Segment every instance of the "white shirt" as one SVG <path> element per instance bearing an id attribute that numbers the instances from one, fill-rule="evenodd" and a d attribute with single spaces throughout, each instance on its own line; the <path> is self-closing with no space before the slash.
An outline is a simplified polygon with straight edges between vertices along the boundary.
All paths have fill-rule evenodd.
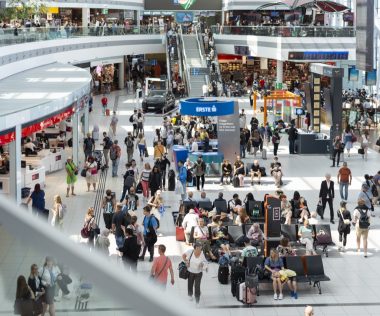
<path id="1" fill-rule="evenodd" d="M 359 220 L 361 215 L 358 209 L 356 207 L 353 213 L 353 220 L 356 224 L 355 225 L 356 228 L 359 228 Z M 370 222 L 371 218 L 371 211 L 368 209 L 366 212 L 366 214 L 368 218 L 368 222 Z M 365 211 L 363 210 L 362 210 L 363 212 Z"/>
<path id="2" fill-rule="evenodd" d="M 65 132 L 66 132 L 66 127 L 67 125 L 65 120 L 64 120 L 60 122 L 59 125 L 59 130 Z"/>
<path id="3" fill-rule="evenodd" d="M 198 143 L 195 141 L 194 141 L 191 146 L 191 152 L 198 152 L 199 148 L 198 150 Z"/>
<path id="4" fill-rule="evenodd" d="M 206 268 L 208 264 L 203 252 L 202 251 L 200 255 L 198 258 L 194 255 L 193 251 L 195 250 L 191 249 L 190 249 L 185 252 L 187 260 L 191 261 L 190 262 L 190 264 L 188 268 L 188 271 L 192 273 L 198 273 L 202 272 L 203 268 Z M 203 266 L 202 264 L 203 262 Z"/>
<path id="5" fill-rule="evenodd" d="M 198 215 L 194 213 L 194 214 L 189 213 L 187 214 L 186 214 L 182 223 L 182 226 L 188 234 L 189 233 L 191 232 L 191 228 L 194 227 L 198 226 L 199 215 L 198 217 Z"/>
<path id="6" fill-rule="evenodd" d="M 207 240 L 209 232 L 207 226 L 202 227 L 198 226 L 196 226 L 194 230 L 194 236 L 197 236 L 199 239 L 203 240 Z"/>
<path id="7" fill-rule="evenodd" d="M 33 151 L 34 151 L 36 147 L 34 143 L 33 142 L 29 142 L 24 145 L 24 149 L 29 149 Z"/>

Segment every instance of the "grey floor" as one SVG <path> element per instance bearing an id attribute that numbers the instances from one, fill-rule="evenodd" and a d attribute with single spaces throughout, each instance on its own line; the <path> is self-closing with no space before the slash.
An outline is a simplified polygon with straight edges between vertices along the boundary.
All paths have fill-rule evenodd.
<path id="1" fill-rule="evenodd" d="M 200 307 L 209 315 L 303 315 L 304 307 L 308 304 L 315 306 L 315 315 L 380 315 L 379 275 L 380 257 L 378 251 L 380 247 L 379 218 L 380 210 L 377 206 L 369 237 L 369 258 L 365 259 L 362 253 L 357 254 L 354 233 L 348 236 L 348 249 L 346 253 L 339 253 L 336 246 L 329 249 L 329 257 L 323 259 L 326 274 L 330 277 L 331 281 L 322 284 L 322 295 L 319 295 L 316 289 L 307 285 L 299 285 L 299 299 L 294 301 L 286 290 L 284 301 L 274 301 L 270 287 L 263 287 L 256 306 L 247 308 L 233 298 L 230 291 L 230 285 L 220 285 L 217 280 L 217 264 L 211 264 L 202 281 L 202 294 Z M 338 168 L 330 168 L 330 162 L 326 156 L 313 155 L 309 156 L 288 155 L 287 144 L 284 136 L 280 146 L 279 155 L 284 171 L 284 192 L 290 197 L 296 189 L 305 197 L 312 209 L 316 206 L 320 182 L 326 172 L 331 172 L 335 181 Z M 1 277 L 0 296 L 1 300 L 0 314 L 11 316 L 17 276 L 21 274 L 28 275 L 31 263 L 42 264 L 45 254 L 37 253 L 30 247 L 7 232 L 4 227 L 0 227 L 0 265 Z M 79 234 L 87 207 L 94 203 L 95 192 L 87 192 L 85 180 L 81 177 L 76 186 L 77 197 L 63 198 L 68 207 L 68 213 L 64 223 L 64 233 L 71 239 L 79 243 Z M 172 192 L 164 192 L 165 205 L 170 206 L 161 221 L 159 242 L 167 246 L 169 255 L 177 267 L 182 252 L 186 250 L 186 245 L 175 241 L 175 231 L 170 212 L 178 209 L 178 197 Z M 352 211 L 365 173 L 374 174 L 379 170 L 379 154 L 370 149 L 367 162 L 355 153 L 346 158 L 354 176 L 349 192 L 348 208 Z M 251 187 L 247 178 L 245 187 L 236 189 L 229 186 L 220 187 L 216 178 L 207 178 L 205 188 L 210 198 L 215 198 L 218 192 L 222 190 L 228 199 L 236 192 L 243 198 L 247 192 L 253 192 L 256 199 L 262 199 L 265 193 L 275 191 L 274 183 L 270 177 L 265 177 L 261 186 Z M 94 283 L 94 290 L 92 294 L 88 312 L 79 314 L 96 315 L 135 315 L 135 311 L 130 311 L 101 292 L 101 286 Z M 135 105 L 135 100 L 128 96 L 114 93 L 110 96 L 110 105 L 117 104 L 119 119 L 117 137 L 122 144 L 127 131 L 131 130 L 129 119 Z M 47 207 L 51 207 L 53 196 L 58 193 L 65 197 L 65 176 L 63 171 L 47 175 Z M 96 122 L 100 127 L 100 131 L 108 131 L 110 119 L 101 115 L 99 97 L 95 97 L 94 105 L 95 111 L 91 114 L 90 127 Z M 161 124 L 161 116 L 147 115 L 145 128 L 148 146 L 152 145 L 153 130 Z M 80 315 L 74 311 L 74 297 L 57 303 L 57 315 Z M 120 194 L 122 187 L 122 177 L 113 178 L 108 175 L 106 187 Z M 176 283 L 169 292 L 186 297 L 186 282 L 176 278 Z M 147 261 L 139 263 L 138 274 L 149 275 L 150 265 Z M 253 115 L 246 100 L 239 100 L 240 107 L 245 108 L 248 116 Z M 273 156 L 272 148 L 268 147 L 269 160 L 259 162 L 268 168 L 270 161 Z M 332 225 L 333 240 L 338 244 L 337 225 Z M 124 171 L 125 147 L 120 165 L 119 176 Z M 75 280 L 71 288 L 74 293 L 77 281 L 74 267 L 70 267 Z M 115 268 L 123 271 L 123 265 L 112 257 Z M 115 246 L 112 239 L 111 256 L 115 257 Z M 142 220 L 142 210 L 138 209 L 139 220 Z M 252 156 L 248 156 L 246 162 L 252 162 Z M 338 198 L 334 201 L 337 208 L 339 202 Z M 153 153 L 151 146 L 148 152 Z M 323 221 L 328 223 L 328 218 Z"/>

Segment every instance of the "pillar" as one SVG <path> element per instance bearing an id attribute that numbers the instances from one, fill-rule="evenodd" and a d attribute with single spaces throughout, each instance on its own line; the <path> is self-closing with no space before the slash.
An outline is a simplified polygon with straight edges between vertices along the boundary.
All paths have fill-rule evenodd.
<path id="1" fill-rule="evenodd" d="M 88 27 L 88 26 L 90 22 L 90 9 L 88 8 L 82 8 L 82 26 L 84 27 Z"/>
<path id="2" fill-rule="evenodd" d="M 80 164 L 79 161 L 79 118 L 80 112 L 76 112 L 72 117 L 73 125 L 73 131 L 72 135 L 73 145 L 72 149 L 73 153 L 72 154 L 73 158 L 73 162 L 78 166 Z"/>
<path id="3" fill-rule="evenodd" d="M 277 73 L 276 75 L 277 79 L 277 83 L 283 83 L 283 61 L 277 60 L 277 65 L 276 69 Z"/>
<path id="4" fill-rule="evenodd" d="M 21 127 L 19 124 L 15 129 L 15 140 L 9 144 L 9 153 L 12 158 L 10 161 L 10 194 L 11 198 L 15 200 L 18 205 L 21 204 L 21 192 L 22 184 L 21 161 Z"/>
<path id="5" fill-rule="evenodd" d="M 123 90 L 125 86 L 124 82 L 125 82 L 124 78 L 125 76 L 124 61 L 118 64 L 119 81 L 118 83 L 120 91 L 121 90 Z"/>
<path id="6" fill-rule="evenodd" d="M 141 14 L 140 10 L 136 10 L 138 11 L 135 11 L 136 20 L 136 24 L 139 29 L 140 27 L 140 14 Z"/>
<path id="7" fill-rule="evenodd" d="M 263 122 L 265 126 L 267 122 L 267 99 L 268 98 L 264 97 L 264 118 Z"/>
<path id="8" fill-rule="evenodd" d="M 89 104 L 87 103 L 84 109 L 84 128 L 83 133 L 84 135 L 82 136 L 86 137 L 86 136 L 89 131 Z"/>

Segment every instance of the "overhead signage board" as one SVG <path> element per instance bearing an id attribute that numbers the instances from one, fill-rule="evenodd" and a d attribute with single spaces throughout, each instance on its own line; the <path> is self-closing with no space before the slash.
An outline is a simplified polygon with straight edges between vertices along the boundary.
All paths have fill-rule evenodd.
<path id="1" fill-rule="evenodd" d="M 349 55 L 348 51 L 306 51 L 304 52 L 289 52 L 288 55 L 288 59 L 291 60 L 329 60 L 348 60 Z"/>
<path id="2" fill-rule="evenodd" d="M 234 114 L 234 101 L 224 101 L 209 99 L 197 98 L 192 99 L 188 99 L 180 101 L 179 111 L 181 115 L 199 116 L 222 116 Z"/>
<path id="3" fill-rule="evenodd" d="M 374 5 L 374 1 L 364 0 L 356 0 L 356 68 L 360 70 L 367 71 L 372 71 L 374 67 L 374 27 L 375 29 L 374 20 L 374 14 L 375 10 Z"/>
<path id="4" fill-rule="evenodd" d="M 188 10 L 213 10 L 211 11 L 218 10 L 222 10 L 222 0 L 145 0 L 145 10 L 160 10 L 158 11 L 167 10 L 181 11 Z"/>

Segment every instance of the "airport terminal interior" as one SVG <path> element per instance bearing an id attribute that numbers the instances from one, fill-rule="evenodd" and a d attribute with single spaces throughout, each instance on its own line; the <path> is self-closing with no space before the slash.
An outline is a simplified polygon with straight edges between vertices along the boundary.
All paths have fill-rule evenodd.
<path id="1" fill-rule="evenodd" d="M 353 316 L 380 315 L 379 283 L 380 247 L 380 121 L 378 90 L 380 85 L 380 0 L 182 0 L 54 1 L 0 0 L 0 315 L 48 316 L 191 315 L 278 315 Z"/>

